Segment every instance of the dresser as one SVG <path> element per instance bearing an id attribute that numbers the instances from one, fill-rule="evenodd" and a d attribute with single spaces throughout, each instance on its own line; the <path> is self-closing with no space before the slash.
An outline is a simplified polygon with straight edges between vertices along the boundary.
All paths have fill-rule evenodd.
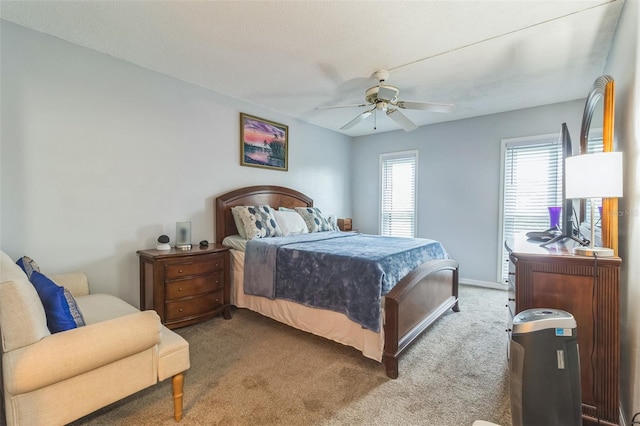
<path id="1" fill-rule="evenodd" d="M 545 308 L 560 309 L 570 313 L 576 318 L 581 372 L 583 425 L 619 425 L 619 280 L 621 261 L 619 257 L 597 258 L 571 255 L 575 242 L 557 243 L 544 248 L 536 242 L 531 242 L 522 234 L 504 244 L 509 252 L 508 305 L 510 334 L 513 316 L 524 310 L 532 308 Z"/>
<path id="2" fill-rule="evenodd" d="M 165 251 L 155 250 L 141 250 L 137 252 L 140 264 L 140 310 L 154 309 L 168 328 L 175 328 L 193 324 L 221 314 L 227 319 L 231 319 L 230 301 L 229 250 L 226 246 L 211 244 L 205 248 L 195 246 L 189 250 L 170 249 Z"/>

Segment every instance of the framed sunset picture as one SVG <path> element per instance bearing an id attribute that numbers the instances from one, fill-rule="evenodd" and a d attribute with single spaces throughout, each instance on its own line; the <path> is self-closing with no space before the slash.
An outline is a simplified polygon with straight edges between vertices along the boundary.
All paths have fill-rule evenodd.
<path id="1" fill-rule="evenodd" d="M 266 168 L 283 171 L 288 171 L 288 126 L 246 114 L 240 112 L 241 154 L 241 165 L 246 166 Z"/>

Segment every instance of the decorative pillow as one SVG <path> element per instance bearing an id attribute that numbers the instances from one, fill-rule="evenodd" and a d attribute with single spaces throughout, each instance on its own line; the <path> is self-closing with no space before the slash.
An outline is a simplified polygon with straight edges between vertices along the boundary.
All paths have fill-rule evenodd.
<path id="1" fill-rule="evenodd" d="M 231 211 L 238 233 L 241 237 L 246 239 L 247 238 L 245 228 L 241 217 L 240 216 L 240 210 L 244 207 L 241 206 L 237 207 L 232 207 Z"/>
<path id="2" fill-rule="evenodd" d="M 38 271 L 33 271 L 31 277 L 31 281 L 37 292 L 44 308 L 47 321 L 47 325 L 51 333 L 55 333 L 72 329 L 77 328 L 77 325 L 72 315 L 66 298 L 64 292 L 64 288 L 59 286 L 47 277 Z"/>
<path id="3" fill-rule="evenodd" d="M 21 268 L 25 273 L 30 281 L 31 276 L 34 271 L 40 272 L 40 269 L 38 265 L 34 260 L 27 256 L 23 256 L 23 257 L 17 260 L 16 262 Z"/>
<path id="4" fill-rule="evenodd" d="M 334 226 L 322 213 L 319 208 L 313 207 L 296 207 L 295 209 L 300 215 L 304 220 L 308 228 L 309 232 L 316 232 L 331 231 L 336 230 Z"/>
<path id="5" fill-rule="evenodd" d="M 63 287 L 64 291 L 64 295 L 68 305 L 70 313 L 77 327 L 81 327 L 86 325 L 85 321 L 81 312 L 78 307 L 74 297 L 68 289 Z"/>
<path id="6" fill-rule="evenodd" d="M 304 220 L 301 215 L 294 210 L 289 211 L 273 211 L 277 223 L 282 232 L 282 236 L 296 235 L 304 233 L 308 233 L 308 229 L 306 224 Z"/>
<path id="7" fill-rule="evenodd" d="M 267 205 L 262 205 L 258 206 L 240 206 L 236 207 L 238 214 L 242 221 L 245 229 L 246 239 L 250 239 L 272 237 L 281 236 L 282 232 L 278 226 L 278 225 L 273 214 L 273 209 Z"/>

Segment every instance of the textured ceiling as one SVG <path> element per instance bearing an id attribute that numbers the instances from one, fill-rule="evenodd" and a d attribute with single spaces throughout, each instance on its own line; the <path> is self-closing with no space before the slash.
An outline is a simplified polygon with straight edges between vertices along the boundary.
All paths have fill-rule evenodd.
<path id="1" fill-rule="evenodd" d="M 1 1 L 0 16 L 6 20 L 46 33 L 279 113 L 353 136 L 400 129 L 390 118 L 381 113 L 369 118 L 346 132 L 339 129 L 366 108 L 315 109 L 322 106 L 364 103 L 364 91 L 378 82 L 370 76 L 379 68 L 392 71 L 387 83 L 399 87 L 401 100 L 456 104 L 456 112 L 445 114 L 426 111 L 402 111 L 419 126 L 434 123 L 571 100 L 585 98 L 595 78 L 602 74 L 624 0 L 574 1 L 363 1 L 50 1 Z"/>

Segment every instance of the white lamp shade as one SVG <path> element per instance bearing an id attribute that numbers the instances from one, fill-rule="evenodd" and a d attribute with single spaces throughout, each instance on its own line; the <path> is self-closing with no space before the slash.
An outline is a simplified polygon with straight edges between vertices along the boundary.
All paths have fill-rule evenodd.
<path id="1" fill-rule="evenodd" d="M 574 156 L 566 158 L 565 166 L 566 180 L 566 198 L 613 198 L 622 197 L 623 192 L 622 171 L 622 153 L 618 152 L 604 152 L 602 153 L 597 153 Z"/>

